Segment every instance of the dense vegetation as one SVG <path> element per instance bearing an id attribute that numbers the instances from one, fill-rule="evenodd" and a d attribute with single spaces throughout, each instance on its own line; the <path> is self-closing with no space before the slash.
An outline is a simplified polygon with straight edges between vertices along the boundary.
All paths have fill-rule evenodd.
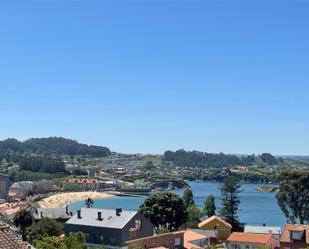
<path id="1" fill-rule="evenodd" d="M 173 193 L 169 192 L 161 192 L 150 196 L 146 198 L 144 202 L 140 207 L 140 212 L 153 223 L 155 230 L 158 231 L 161 227 L 170 231 L 177 229 L 185 223 L 187 219 L 186 207 L 184 201 L 177 195 Z"/>
<path id="2" fill-rule="evenodd" d="M 47 138 L 32 138 L 27 140 L 23 142 L 16 140 L 18 139 L 10 138 L 0 142 L 0 159 L 8 157 L 13 154 L 18 154 L 16 155 L 25 154 L 52 155 L 54 156 L 61 155 L 68 155 L 72 156 L 81 155 L 96 157 L 103 157 L 111 155 L 110 150 L 106 147 L 91 145 L 82 144 L 77 142 L 77 141 L 60 137 L 51 137 Z"/>
<path id="3" fill-rule="evenodd" d="M 33 244 L 36 240 L 42 240 L 44 236 L 59 236 L 64 233 L 64 231 L 63 224 L 55 221 L 55 220 L 48 218 L 42 218 L 36 223 L 27 228 L 27 241 Z"/>
<path id="4" fill-rule="evenodd" d="M 26 171 L 38 172 L 49 173 L 57 173 L 61 172 L 66 173 L 65 165 L 62 159 L 61 158 L 41 157 L 24 157 L 20 164 L 20 169 Z"/>
<path id="5" fill-rule="evenodd" d="M 32 138 L 22 142 L 12 138 L 0 141 L 0 172 L 5 173 L 10 175 L 12 181 L 32 180 L 51 179 L 61 177 L 70 173 L 73 174 L 82 175 L 86 173 L 79 169 L 67 171 L 64 161 L 67 157 L 71 158 L 76 157 L 79 161 L 83 158 L 105 157 L 111 155 L 110 150 L 106 147 L 82 144 L 81 144 L 76 141 L 59 137 L 51 137 L 47 138 Z"/>
<path id="6" fill-rule="evenodd" d="M 11 170 L 9 173 L 12 182 L 25 181 L 38 181 L 43 179 L 47 180 L 51 180 L 57 178 L 62 178 L 66 176 L 64 173 L 52 173 L 54 174 L 47 173 L 35 172 L 27 171 Z"/>
<path id="7" fill-rule="evenodd" d="M 299 223 L 303 224 L 309 222 L 309 172 L 304 170 L 292 170 L 294 169 L 281 172 L 279 176 L 279 190 L 276 196 L 277 198 L 278 204 L 285 215 L 288 221 L 292 223 Z"/>
<path id="8" fill-rule="evenodd" d="M 36 240 L 35 243 L 37 249 L 86 249 L 88 248 L 86 244 L 86 239 L 84 234 L 80 232 L 76 233 L 73 233 L 62 238 L 63 237 L 57 236 L 49 236 L 45 235 L 41 240 Z M 103 247 L 99 247 L 97 248 L 101 248 Z"/>
<path id="9" fill-rule="evenodd" d="M 258 156 L 252 155 L 239 157 L 235 155 L 229 155 L 222 153 L 217 154 L 213 153 L 202 152 L 196 151 L 186 151 L 182 149 L 174 152 L 172 151 L 166 151 L 163 157 L 163 161 L 168 161 L 172 162 L 176 165 L 183 166 L 194 166 L 203 168 L 212 167 L 218 168 L 221 167 L 247 166 L 249 166 L 259 163 L 266 165 L 275 165 L 282 161 L 282 159 L 278 159 L 269 153 L 264 153 Z"/>
<path id="10" fill-rule="evenodd" d="M 232 226 L 232 230 L 235 231 L 241 231 L 242 229 L 243 224 L 241 224 L 238 218 L 238 214 L 237 214 L 239 210 L 240 200 L 239 194 L 242 192 L 241 188 L 241 184 L 240 184 L 238 179 L 232 176 L 227 176 L 222 183 L 219 188 L 221 193 L 221 198 L 222 206 L 220 212 L 220 214 L 228 220 L 228 221 Z"/>

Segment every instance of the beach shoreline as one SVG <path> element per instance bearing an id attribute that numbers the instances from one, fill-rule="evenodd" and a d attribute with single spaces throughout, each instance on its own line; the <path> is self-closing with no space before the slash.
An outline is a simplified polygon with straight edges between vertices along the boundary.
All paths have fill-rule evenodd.
<path id="1" fill-rule="evenodd" d="M 84 200 L 88 198 L 95 199 L 100 199 L 112 197 L 114 196 L 113 194 L 104 192 L 86 191 L 82 191 L 84 192 L 75 192 L 59 193 L 45 198 L 39 201 L 38 204 L 41 208 L 58 208 L 67 205 L 72 202 L 75 201 L 79 201 Z"/>

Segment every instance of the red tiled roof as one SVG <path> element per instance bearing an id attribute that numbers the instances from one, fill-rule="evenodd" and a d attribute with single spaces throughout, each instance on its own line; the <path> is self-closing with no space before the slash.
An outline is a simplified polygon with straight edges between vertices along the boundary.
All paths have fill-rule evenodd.
<path id="1" fill-rule="evenodd" d="M 245 243 L 260 244 L 264 244 L 268 243 L 272 235 L 271 233 L 267 234 L 263 234 L 247 233 L 233 232 L 229 237 L 227 240 L 229 242 L 236 242 Z"/>
<path id="2" fill-rule="evenodd" d="M 232 228 L 231 224 L 227 222 L 221 218 L 216 215 L 214 215 L 212 216 L 207 219 L 203 221 L 198 224 L 198 227 L 201 227 L 210 222 L 214 220 L 216 220 L 222 223 L 231 228 Z"/>
<path id="3" fill-rule="evenodd" d="M 309 244 L 309 225 L 297 224 L 286 224 L 283 230 L 280 240 L 280 242 L 291 242 L 290 233 L 290 231 L 305 231 L 306 235 L 306 243 Z"/>
<path id="4" fill-rule="evenodd" d="M 185 231 L 184 236 L 184 247 L 188 249 L 194 248 L 195 249 L 202 249 L 202 247 L 200 247 L 191 243 L 192 241 L 205 239 L 208 237 L 206 236 L 201 234 L 193 231 L 189 229 Z"/>
<path id="5" fill-rule="evenodd" d="M 22 242 L 17 239 L 15 235 L 10 229 L 8 226 L 3 226 L 1 227 L 0 228 L 0 249 L 23 249 L 25 248 L 22 243 Z"/>
<path id="6" fill-rule="evenodd" d="M 80 184 L 87 183 L 85 184 L 100 183 L 104 183 L 104 181 L 98 179 L 94 179 L 80 178 L 70 178 L 72 179 L 68 179 L 67 182 L 68 183 L 76 183 Z"/>

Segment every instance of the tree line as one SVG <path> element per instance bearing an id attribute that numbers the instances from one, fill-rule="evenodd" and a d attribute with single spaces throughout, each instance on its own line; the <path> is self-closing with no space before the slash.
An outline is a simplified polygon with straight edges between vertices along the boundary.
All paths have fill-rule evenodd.
<path id="1" fill-rule="evenodd" d="M 0 159 L 10 157 L 13 153 L 18 155 L 23 154 L 32 154 L 60 156 L 63 155 L 75 156 L 79 155 L 86 156 L 99 157 L 103 157 L 111 155 L 111 151 L 107 147 L 91 145 L 81 144 L 74 140 L 60 137 L 50 137 L 46 138 L 33 138 L 23 141 L 18 141 L 17 139 L 11 138 L 1 141 L 0 142 Z"/>
<path id="2" fill-rule="evenodd" d="M 282 159 L 278 159 L 274 156 L 269 153 L 264 153 L 260 155 L 256 156 L 257 155 L 241 156 L 232 155 L 221 153 L 211 153 L 196 151 L 186 151 L 182 149 L 174 152 L 172 151 L 166 151 L 163 156 L 163 161 L 168 161 L 172 162 L 176 165 L 183 166 L 192 166 L 205 168 L 208 167 L 222 167 L 245 166 L 249 166 L 253 165 L 257 163 L 261 163 L 267 165 L 276 165 L 280 163 L 284 163 Z"/>

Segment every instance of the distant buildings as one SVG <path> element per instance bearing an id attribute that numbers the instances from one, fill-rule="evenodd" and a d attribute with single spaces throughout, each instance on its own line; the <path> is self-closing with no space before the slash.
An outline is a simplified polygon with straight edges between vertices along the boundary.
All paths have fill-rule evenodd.
<path id="1" fill-rule="evenodd" d="M 105 183 L 107 182 L 99 179 L 81 178 L 71 178 L 63 182 L 63 184 L 65 189 L 84 190 L 97 190 L 106 188 L 109 184 Z"/>
<path id="2" fill-rule="evenodd" d="M 280 249 L 295 249 L 308 248 L 309 246 L 309 225 L 295 224 L 286 224 L 283 230 L 280 240 Z"/>
<path id="3" fill-rule="evenodd" d="M 126 248 L 126 241 L 154 235 L 153 234 L 153 224 L 137 211 L 123 211 L 120 209 L 113 210 L 106 209 L 84 208 L 78 211 L 70 220 L 65 223 L 64 229 L 66 235 L 75 232 L 82 231 L 86 236 L 86 240 L 88 244 L 103 245 L 114 247 Z"/>
<path id="4" fill-rule="evenodd" d="M 216 234 L 217 239 L 220 240 L 224 241 L 230 236 L 232 227 L 231 224 L 230 224 L 221 218 L 215 215 L 214 215 L 209 218 L 199 223 L 198 226 L 200 229 L 209 230 L 213 230 Z"/>
<path id="5" fill-rule="evenodd" d="M 227 240 L 228 244 L 228 249 L 256 249 L 262 246 L 269 247 L 267 248 L 274 249 L 279 247 L 279 242 L 278 238 L 277 238 L 270 233 L 266 234 L 248 233 L 233 232 L 229 237 Z"/>
<path id="6" fill-rule="evenodd" d="M 49 192 L 56 191 L 57 189 L 54 184 L 53 181 L 49 180 L 43 180 L 39 181 L 35 181 L 34 184 L 34 192 L 38 194 L 48 193 Z"/>
<path id="7" fill-rule="evenodd" d="M 123 175 L 127 174 L 127 169 L 122 167 L 117 167 L 119 168 L 114 169 L 114 173 L 117 175 Z"/>
<path id="8" fill-rule="evenodd" d="M 21 182 L 16 182 L 12 184 L 9 188 L 9 193 L 12 198 L 21 198 L 25 197 L 34 192 L 34 183 L 31 181 L 19 181 Z"/>
<path id="9" fill-rule="evenodd" d="M 13 198 L 23 198 L 33 194 L 41 194 L 48 193 L 54 191 L 58 189 L 51 180 L 42 180 L 40 181 L 22 181 L 13 183 L 9 188 L 9 195 Z"/>
<path id="10" fill-rule="evenodd" d="M 9 176 L 4 174 L 1 174 L 0 172 L 0 199 L 5 199 L 5 201 L 8 197 L 9 187 Z"/>
<path id="11" fill-rule="evenodd" d="M 93 178 L 97 177 L 96 170 L 94 169 L 87 169 L 87 172 L 88 178 Z"/>

